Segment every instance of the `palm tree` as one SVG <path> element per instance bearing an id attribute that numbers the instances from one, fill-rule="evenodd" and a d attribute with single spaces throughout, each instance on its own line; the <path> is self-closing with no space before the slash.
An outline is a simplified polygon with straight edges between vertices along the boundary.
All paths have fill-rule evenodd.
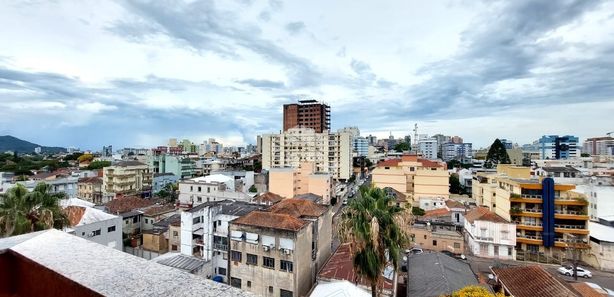
<path id="1" fill-rule="evenodd" d="M 388 196 L 384 190 L 378 188 L 362 186 L 358 197 L 353 199 L 343 212 L 341 218 L 339 231 L 341 241 L 350 245 L 350 250 L 353 256 L 353 263 L 356 271 L 371 283 L 372 296 L 376 297 L 379 290 L 383 288 L 383 272 L 387 265 L 392 265 L 396 272 L 400 261 L 403 246 L 407 243 L 407 233 L 408 223 L 411 215 L 407 210 L 396 205 L 395 198 Z"/>
<path id="2" fill-rule="evenodd" d="M 23 185 L 19 184 L 12 188 L 4 195 L 0 199 L 0 236 L 3 237 L 16 235 L 53 228 L 61 229 L 69 224 L 68 219 L 59 204 L 60 199 L 65 197 L 65 193 L 49 193 L 50 186 L 40 182 L 30 194 Z"/>

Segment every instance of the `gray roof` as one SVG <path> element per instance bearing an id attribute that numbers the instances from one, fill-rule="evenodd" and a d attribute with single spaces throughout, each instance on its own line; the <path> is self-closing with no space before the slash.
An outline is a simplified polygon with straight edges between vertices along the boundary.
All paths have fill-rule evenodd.
<path id="1" fill-rule="evenodd" d="M 127 218 L 136 216 L 141 215 L 144 213 L 141 211 L 135 210 L 131 210 L 133 211 L 130 211 L 118 214 L 123 218 Z"/>
<path id="2" fill-rule="evenodd" d="M 247 214 L 255 210 L 263 209 L 263 205 L 253 204 L 241 201 L 230 201 L 226 200 L 226 202 L 222 206 L 221 214 L 231 215 L 236 216 L 242 216 Z"/>
<path id="3" fill-rule="evenodd" d="M 175 176 L 174 173 L 154 173 L 154 177 L 169 176 Z"/>
<path id="4" fill-rule="evenodd" d="M 180 254 L 175 255 L 170 257 L 164 257 L 163 259 L 159 260 L 154 259 L 154 261 L 160 264 L 179 269 L 183 270 L 187 272 L 193 272 L 197 271 L 203 267 L 206 261 L 201 259 Z"/>
<path id="5" fill-rule="evenodd" d="M 205 208 L 217 205 L 223 201 L 209 201 L 198 205 L 186 211 L 191 213 L 199 211 Z"/>
<path id="6" fill-rule="evenodd" d="M 308 193 L 304 194 L 297 195 L 294 197 L 300 199 L 309 200 L 315 202 L 319 202 L 321 201 L 323 197 L 312 193 Z"/>
<path id="7" fill-rule="evenodd" d="M 478 285 L 477 279 L 468 264 L 441 253 L 435 252 L 431 253 L 425 253 L 409 256 L 408 263 L 408 271 L 409 279 L 407 289 L 407 296 L 436 297 L 449 294 L 462 288 L 469 285 Z"/>
<path id="8" fill-rule="evenodd" d="M 120 161 L 112 165 L 115 166 L 124 167 L 131 166 L 143 166 L 147 165 L 143 163 L 138 161 Z"/>
<path id="9" fill-rule="evenodd" d="M 580 172 L 580 171 L 572 167 L 542 167 L 543 170 L 549 172 L 576 172 L 574 173 Z"/>
<path id="10" fill-rule="evenodd" d="M 169 226 L 173 223 L 182 221 L 181 220 L 181 214 L 173 214 L 173 215 L 160 221 L 153 224 L 154 229 L 161 231 L 163 231 L 168 230 Z"/>
<path id="11" fill-rule="evenodd" d="M 160 296 L 214 296 L 219 297 L 242 296 L 253 296 L 248 293 L 180 270 L 155 263 L 85 239 L 56 230 L 52 229 L 25 237 L 0 239 L 0 247 L 8 248 L 10 252 L 18 254 L 84 287 L 104 296 L 141 296 L 145 297 Z"/>

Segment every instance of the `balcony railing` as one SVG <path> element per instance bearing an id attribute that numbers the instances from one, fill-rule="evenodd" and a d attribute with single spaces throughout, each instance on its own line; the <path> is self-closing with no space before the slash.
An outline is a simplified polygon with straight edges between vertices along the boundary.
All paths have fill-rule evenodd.
<path id="1" fill-rule="evenodd" d="M 214 243 L 213 246 L 214 249 L 224 251 L 228 251 L 228 244 L 216 243 Z"/>
<path id="2" fill-rule="evenodd" d="M 521 198 L 530 199 L 542 199 L 542 195 L 535 195 L 523 194 L 522 193 Z"/>
<path id="3" fill-rule="evenodd" d="M 586 213 L 581 211 L 565 210 L 554 210 L 555 214 L 573 215 L 586 215 Z"/>
<path id="4" fill-rule="evenodd" d="M 524 212 L 537 213 L 542 213 L 542 209 L 520 209 L 520 211 Z"/>
<path id="5" fill-rule="evenodd" d="M 540 222 L 528 222 L 516 221 L 514 223 L 519 225 L 532 226 L 541 227 L 544 225 Z"/>
<path id="6" fill-rule="evenodd" d="M 486 241 L 494 241 L 494 238 L 490 237 L 485 237 L 477 236 L 475 237 L 477 240 Z"/>
<path id="7" fill-rule="evenodd" d="M 517 238 L 521 238 L 535 240 L 542 240 L 542 237 L 539 235 L 517 235 Z"/>
<path id="8" fill-rule="evenodd" d="M 555 228 L 568 229 L 586 229 L 586 227 L 582 225 L 571 225 L 559 224 L 555 224 Z"/>

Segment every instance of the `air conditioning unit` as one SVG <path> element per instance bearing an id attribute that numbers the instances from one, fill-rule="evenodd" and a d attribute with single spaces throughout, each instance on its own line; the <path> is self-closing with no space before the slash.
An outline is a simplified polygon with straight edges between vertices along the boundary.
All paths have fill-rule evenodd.
<path id="1" fill-rule="evenodd" d="M 264 247 L 263 245 L 263 250 L 268 252 L 270 249 L 270 247 L 265 245 Z"/>

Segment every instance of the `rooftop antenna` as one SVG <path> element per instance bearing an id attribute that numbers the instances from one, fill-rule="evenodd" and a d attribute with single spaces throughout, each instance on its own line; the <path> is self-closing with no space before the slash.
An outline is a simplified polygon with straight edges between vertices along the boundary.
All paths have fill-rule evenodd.
<path id="1" fill-rule="evenodd" d="M 415 151 L 418 152 L 418 145 L 417 147 L 418 139 L 418 127 L 417 123 L 415 123 L 413 131 L 414 131 L 414 144 L 413 146 Z"/>

